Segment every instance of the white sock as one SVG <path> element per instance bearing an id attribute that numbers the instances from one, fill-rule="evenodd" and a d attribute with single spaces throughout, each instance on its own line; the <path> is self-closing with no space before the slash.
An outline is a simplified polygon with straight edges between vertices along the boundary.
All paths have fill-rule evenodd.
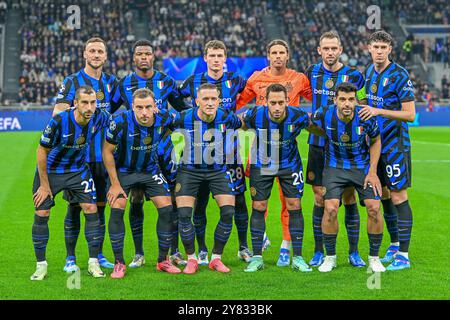
<path id="1" fill-rule="evenodd" d="M 192 259 L 197 260 L 197 257 L 195 253 L 194 254 L 188 255 L 188 260 Z"/>
<path id="2" fill-rule="evenodd" d="M 379 256 L 370 256 L 369 254 L 368 258 L 371 259 L 371 258 L 375 259 L 379 259 Z"/>
<path id="3" fill-rule="evenodd" d="M 261 258 L 262 260 L 262 255 L 253 255 L 253 258 Z"/>
<path id="4" fill-rule="evenodd" d="M 397 246 L 398 247 L 400 245 L 399 242 L 392 242 L 391 241 L 390 246 Z"/>
<path id="5" fill-rule="evenodd" d="M 263 238 L 264 240 L 267 236 L 266 232 L 265 231 Z"/>
<path id="6" fill-rule="evenodd" d="M 396 254 L 398 254 L 408 259 L 409 259 L 408 252 L 402 252 L 400 251 Z"/>
<path id="7" fill-rule="evenodd" d="M 93 263 L 97 262 L 98 264 L 98 259 L 96 258 L 89 258 L 88 263 Z"/>
<path id="8" fill-rule="evenodd" d="M 217 259 L 221 259 L 221 255 L 217 254 L 212 254 L 211 257 L 211 261 L 217 258 Z"/>
<path id="9" fill-rule="evenodd" d="M 45 260 L 43 261 L 37 262 L 37 266 L 42 265 L 48 265 L 47 261 Z"/>
<path id="10" fill-rule="evenodd" d="M 291 242 L 286 240 L 282 240 L 281 249 L 285 249 L 290 250 Z"/>

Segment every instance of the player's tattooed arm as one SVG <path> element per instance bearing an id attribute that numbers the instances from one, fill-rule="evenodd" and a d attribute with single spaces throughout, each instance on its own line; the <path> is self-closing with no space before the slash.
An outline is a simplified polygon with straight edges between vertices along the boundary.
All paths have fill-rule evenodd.
<path id="1" fill-rule="evenodd" d="M 54 108 L 53 110 L 52 117 L 53 117 L 58 114 L 70 108 L 70 104 L 66 103 L 57 103 Z"/>
<path id="2" fill-rule="evenodd" d="M 359 112 L 359 116 L 360 116 L 362 120 L 366 121 L 371 118 L 378 116 L 382 116 L 382 117 L 406 122 L 410 122 L 414 121 L 416 112 L 415 111 L 415 106 L 414 101 L 408 101 L 406 102 L 402 102 L 401 106 L 402 106 L 401 110 L 390 110 L 381 108 L 377 108 L 371 107 L 367 105 L 363 106 Z"/>
<path id="3" fill-rule="evenodd" d="M 378 136 L 370 139 L 371 143 L 369 153 L 370 151 L 370 165 L 368 174 L 366 176 L 364 183 L 364 188 L 366 188 L 369 184 L 372 185 L 374 194 L 381 197 L 382 193 L 382 188 L 381 183 L 377 175 L 377 167 L 381 152 L 381 140 L 380 135 L 376 135 Z"/>
<path id="4" fill-rule="evenodd" d="M 113 153 L 117 145 L 112 144 L 105 140 L 102 151 L 103 162 L 108 173 L 110 180 L 111 185 L 109 191 L 108 189 L 107 198 L 111 207 L 114 203 L 121 194 L 127 200 L 127 196 L 120 184 L 118 177 Z"/>
<path id="5" fill-rule="evenodd" d="M 37 151 L 37 163 L 38 171 L 40 182 L 40 186 L 36 192 L 33 196 L 34 205 L 37 208 L 44 202 L 46 198 L 50 196 L 51 199 L 53 199 L 53 195 L 52 195 L 48 178 L 47 169 L 47 161 L 48 155 L 51 149 L 43 147 L 44 146 L 39 145 Z"/>

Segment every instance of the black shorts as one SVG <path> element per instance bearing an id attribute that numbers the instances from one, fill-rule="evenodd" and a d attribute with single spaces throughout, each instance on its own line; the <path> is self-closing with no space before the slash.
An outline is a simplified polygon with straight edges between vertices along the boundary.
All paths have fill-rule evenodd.
<path id="1" fill-rule="evenodd" d="M 381 156 L 378 164 L 377 173 L 380 179 L 382 186 L 387 186 L 389 190 L 399 190 L 411 187 L 412 178 L 411 171 L 411 155 L 409 150 L 408 152 L 392 153 L 381 154 Z"/>
<path id="2" fill-rule="evenodd" d="M 232 189 L 233 193 L 233 195 L 237 195 L 242 194 L 246 191 L 245 174 L 245 172 L 244 168 L 242 164 L 232 164 L 234 165 L 229 165 L 227 166 L 227 170 L 229 171 L 231 179 L 233 183 Z"/>
<path id="3" fill-rule="evenodd" d="M 308 161 L 307 166 L 306 183 L 311 185 L 322 186 L 322 178 L 324 167 L 325 158 L 324 151 L 324 147 L 320 147 L 312 145 L 309 145 Z"/>
<path id="4" fill-rule="evenodd" d="M 355 188 L 358 193 L 361 204 L 364 200 L 369 199 L 380 200 L 380 196 L 375 196 L 372 187 L 370 186 L 364 189 L 364 182 L 366 175 L 365 171 L 362 169 L 342 169 L 338 168 L 326 167 L 323 174 L 323 191 L 325 200 L 336 199 L 341 199 L 345 188 L 351 186 L 355 187 Z"/>
<path id="5" fill-rule="evenodd" d="M 88 164 L 94 183 L 97 196 L 97 202 L 106 202 L 107 200 L 106 196 L 107 192 L 107 188 L 106 190 L 108 175 L 106 169 L 104 166 L 103 162 L 90 162 Z M 72 204 L 78 203 L 74 198 L 74 197 L 69 190 L 64 190 L 63 195 L 63 199 L 67 201 Z"/>
<path id="6" fill-rule="evenodd" d="M 260 201 L 269 199 L 275 178 L 278 178 L 283 193 L 286 198 L 301 198 L 303 195 L 304 182 L 302 169 L 301 165 L 293 169 L 281 169 L 275 174 L 266 174 L 256 167 L 252 165 L 250 168 L 250 188 L 252 200 Z"/>
<path id="7" fill-rule="evenodd" d="M 229 172 L 213 171 L 200 171 L 192 170 L 188 171 L 183 169 L 179 169 L 177 175 L 175 191 L 175 196 L 188 196 L 197 197 L 200 188 L 205 182 L 209 182 L 209 188 L 213 196 L 220 195 L 233 195 L 233 183 Z"/>
<path id="8" fill-rule="evenodd" d="M 143 191 L 146 198 L 148 200 L 153 197 L 160 196 L 170 196 L 170 192 L 168 184 L 165 178 L 161 172 L 154 174 L 149 173 L 145 172 L 133 172 L 131 173 L 117 172 L 118 178 L 121 186 L 124 191 L 127 195 L 129 194 L 131 189 L 140 189 Z M 107 190 L 109 190 L 110 186 L 110 182 L 108 178 Z"/>
<path id="9" fill-rule="evenodd" d="M 63 190 L 69 191 L 72 198 L 75 203 L 96 203 L 97 199 L 95 185 L 88 166 L 86 166 L 84 170 L 80 172 L 56 174 L 54 173 L 48 173 L 48 178 L 52 194 L 54 199 L 57 194 Z M 35 210 L 48 210 L 54 206 L 55 202 L 49 197 Z M 33 194 L 37 191 L 40 186 L 40 179 L 37 169 L 36 171 L 33 184 Z"/>

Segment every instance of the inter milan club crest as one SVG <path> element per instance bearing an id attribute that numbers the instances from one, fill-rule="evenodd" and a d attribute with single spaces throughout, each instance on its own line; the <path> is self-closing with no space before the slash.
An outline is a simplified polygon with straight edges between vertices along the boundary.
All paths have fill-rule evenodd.
<path id="1" fill-rule="evenodd" d="M 112 131 L 114 131 L 116 128 L 116 123 L 115 121 L 111 121 L 109 126 L 109 130 Z"/>
<path id="2" fill-rule="evenodd" d="M 349 134 L 348 136 L 346 133 L 343 133 L 340 138 L 342 142 L 346 143 L 347 142 L 350 140 Z"/>
<path id="3" fill-rule="evenodd" d="M 378 90 L 377 85 L 375 82 L 374 84 L 372 84 L 371 88 L 371 92 L 375 94 L 377 91 Z"/>
<path id="4" fill-rule="evenodd" d="M 308 179 L 310 180 L 314 180 L 315 176 L 314 172 L 310 171 L 308 173 Z"/>
<path id="5" fill-rule="evenodd" d="M 152 141 L 152 137 L 150 136 L 148 136 L 144 138 L 143 141 L 144 144 L 147 145 L 151 144 Z"/>
<path id="6" fill-rule="evenodd" d="M 84 136 L 81 136 L 77 138 L 76 142 L 79 146 L 80 145 L 84 144 L 86 140 Z"/>
<path id="7" fill-rule="evenodd" d="M 209 141 L 210 141 L 213 135 L 210 130 L 207 130 L 203 135 L 204 140 Z"/>
<path id="8" fill-rule="evenodd" d="M 255 188 L 256 187 L 251 187 L 250 189 L 251 193 L 251 196 L 254 196 L 252 197 L 256 196 L 257 192 Z"/>
<path id="9" fill-rule="evenodd" d="M 103 100 L 105 96 L 103 92 L 100 90 L 96 93 L 96 96 L 98 100 Z"/>
<path id="10" fill-rule="evenodd" d="M 180 183 L 177 183 L 175 188 L 175 192 L 179 192 L 180 191 L 182 186 L 181 185 Z"/>
<path id="11" fill-rule="evenodd" d="M 333 88 L 334 84 L 333 80 L 332 79 L 328 79 L 325 84 L 326 88 L 329 89 Z"/>

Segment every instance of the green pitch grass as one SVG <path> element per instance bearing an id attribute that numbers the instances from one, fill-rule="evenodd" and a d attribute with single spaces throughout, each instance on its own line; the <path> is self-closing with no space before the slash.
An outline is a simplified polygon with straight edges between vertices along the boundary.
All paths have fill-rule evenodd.
<path id="1" fill-rule="evenodd" d="M 202 266 L 196 275 L 171 275 L 157 272 L 155 268 L 157 253 L 157 239 L 155 229 L 156 211 L 151 203 L 145 203 L 145 213 L 144 247 L 148 263 L 141 269 L 128 269 L 126 279 L 114 280 L 108 277 L 103 279 L 94 279 L 87 274 L 87 246 L 82 227 L 77 248 L 78 265 L 82 268 L 79 289 L 69 290 L 67 284 L 68 277 L 63 271 L 65 252 L 63 225 L 66 205 L 59 194 L 56 198 L 56 205 L 52 211 L 49 224 L 50 238 L 47 249 L 48 277 L 42 282 L 33 282 L 28 279 L 35 269 L 35 260 L 31 236 L 31 229 L 34 213 L 31 190 L 36 160 L 35 151 L 41 133 L 0 133 L 1 154 L 0 161 L 1 179 L 0 196 L 0 299 L 273 299 L 450 299 L 449 251 L 450 219 L 450 146 L 449 142 L 450 128 L 412 128 L 413 187 L 408 191 L 414 214 L 414 224 L 410 254 L 413 269 L 399 272 L 386 272 L 377 279 L 371 278 L 365 269 L 355 269 L 347 263 L 347 241 L 342 208 L 340 214 L 340 230 L 337 249 L 338 259 L 338 268 L 330 274 L 322 274 L 316 270 L 307 274 L 275 266 L 281 241 L 280 208 L 276 184 L 270 202 L 270 212 L 267 222 L 268 232 L 272 245 L 264 255 L 266 267 L 263 271 L 252 274 L 244 273 L 245 263 L 238 261 L 236 256 L 238 245 L 235 228 L 222 258 L 233 271 L 229 274 L 219 274 Z M 305 220 L 304 257 L 308 262 L 313 254 L 312 210 L 313 202 L 310 186 L 306 185 L 302 203 Z M 208 212 L 207 240 L 210 249 L 213 244 L 213 232 L 218 219 L 218 209 L 214 201 L 210 201 Z M 361 217 L 360 254 L 367 261 L 368 245 L 366 230 L 366 212 L 360 207 Z M 129 263 L 134 253 L 130 229 L 127 225 L 125 248 L 125 256 Z M 302 133 L 299 143 L 305 167 L 307 157 L 306 134 Z M 113 258 L 108 236 L 105 242 L 104 253 L 109 259 Z M 389 246 L 389 234 L 385 232 L 381 253 Z M 381 289 L 369 289 L 367 285 L 368 279 L 372 286 Z M 251 209 L 250 198 L 247 191 L 248 208 Z M 128 226 L 128 214 L 125 218 Z"/>

